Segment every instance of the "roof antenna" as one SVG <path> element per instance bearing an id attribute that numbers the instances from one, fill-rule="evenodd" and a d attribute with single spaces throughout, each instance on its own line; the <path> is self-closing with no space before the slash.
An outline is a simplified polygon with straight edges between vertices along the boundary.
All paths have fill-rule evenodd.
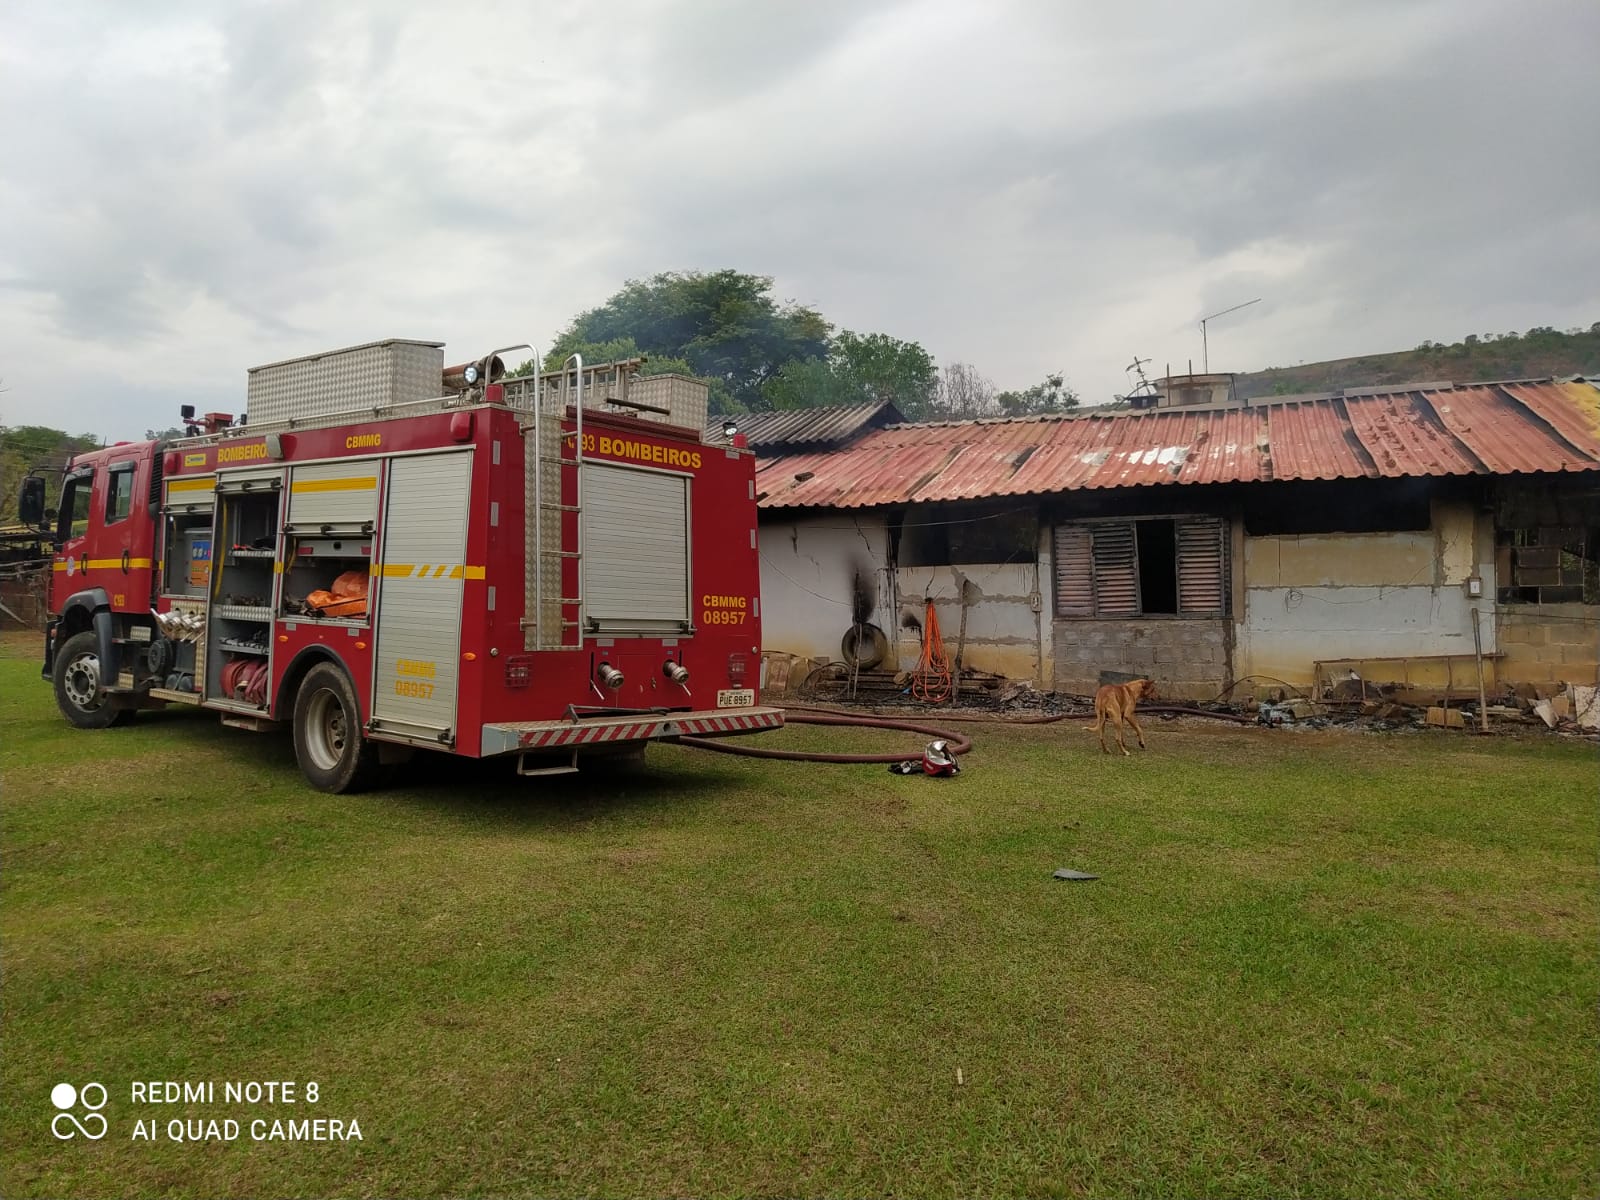
<path id="1" fill-rule="evenodd" d="M 1209 365 L 1207 335 L 1207 323 L 1217 318 L 1261 302 L 1261 298 L 1256 298 L 1209 315 L 1201 319 L 1200 323 L 1203 345 L 1203 374 L 1209 374 Z"/>
<path id="2" fill-rule="evenodd" d="M 1125 369 L 1125 373 L 1137 373 L 1137 382 L 1131 390 L 1129 394 L 1136 394 L 1150 389 L 1151 385 L 1142 367 L 1153 360 L 1146 358 L 1140 358 L 1136 355 L 1132 363 Z"/>

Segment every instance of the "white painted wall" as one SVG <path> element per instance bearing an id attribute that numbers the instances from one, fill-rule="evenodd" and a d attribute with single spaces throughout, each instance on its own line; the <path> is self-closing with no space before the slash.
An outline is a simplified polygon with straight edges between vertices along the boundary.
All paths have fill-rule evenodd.
<path id="1" fill-rule="evenodd" d="M 808 657 L 840 658 L 841 641 L 852 625 L 852 576 L 858 566 L 870 573 L 878 598 L 870 621 L 882 628 L 892 641 L 895 620 L 887 570 L 887 531 L 882 518 L 831 511 L 817 516 L 789 521 L 762 521 L 759 532 L 763 649 Z"/>

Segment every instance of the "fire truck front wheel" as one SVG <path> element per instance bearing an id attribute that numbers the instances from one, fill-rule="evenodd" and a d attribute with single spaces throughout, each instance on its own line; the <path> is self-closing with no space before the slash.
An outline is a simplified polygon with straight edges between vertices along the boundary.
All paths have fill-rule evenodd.
<path id="1" fill-rule="evenodd" d="M 95 632 L 85 631 L 68 638 L 55 653 L 53 677 L 55 695 L 61 712 L 72 723 L 80 728 L 101 729 L 124 722 L 132 713 L 117 698 L 107 695 L 102 686 L 98 641 Z"/>
<path id="2" fill-rule="evenodd" d="M 294 708 L 293 729 L 296 758 L 306 778 L 315 788 L 332 794 L 359 791 L 371 783 L 377 768 L 377 746 L 364 737 L 356 693 L 345 671 L 330 662 L 313 667 L 307 674 L 297 694 Z"/>

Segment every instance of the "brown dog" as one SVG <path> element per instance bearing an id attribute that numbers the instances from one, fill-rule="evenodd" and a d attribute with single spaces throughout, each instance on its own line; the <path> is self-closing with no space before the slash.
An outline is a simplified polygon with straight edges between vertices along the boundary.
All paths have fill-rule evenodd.
<path id="1" fill-rule="evenodd" d="M 1153 680 L 1144 677 L 1124 684 L 1101 686 L 1095 694 L 1095 730 L 1099 735 L 1102 751 L 1109 753 L 1104 731 L 1108 720 L 1114 722 L 1116 742 L 1126 757 L 1129 753 L 1124 741 L 1123 726 L 1124 721 L 1131 725 L 1136 733 L 1140 749 L 1147 748 L 1142 729 L 1135 716 L 1135 710 L 1139 701 L 1156 699 L 1156 689 Z"/>

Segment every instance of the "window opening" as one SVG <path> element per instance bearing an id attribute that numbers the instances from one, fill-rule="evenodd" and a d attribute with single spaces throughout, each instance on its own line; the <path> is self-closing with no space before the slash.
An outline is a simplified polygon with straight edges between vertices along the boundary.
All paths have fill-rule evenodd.
<path id="1" fill-rule="evenodd" d="M 113 524 L 126 518 L 131 511 L 132 505 L 135 465 L 131 463 L 111 467 L 108 479 L 106 516 L 106 524 Z"/>
<path id="2" fill-rule="evenodd" d="M 1146 614 L 1178 614 L 1177 545 L 1175 522 L 1168 520 L 1144 520 L 1136 523 L 1140 610 Z"/>

